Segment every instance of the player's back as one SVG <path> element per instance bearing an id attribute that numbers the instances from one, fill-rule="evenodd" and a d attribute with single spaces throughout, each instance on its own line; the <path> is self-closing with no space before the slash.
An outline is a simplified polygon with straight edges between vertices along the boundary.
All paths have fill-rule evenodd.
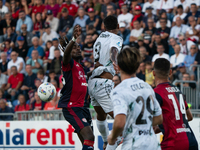
<path id="1" fill-rule="evenodd" d="M 161 109 L 156 99 L 155 100 L 155 95 L 153 90 L 148 84 L 137 78 L 131 78 L 123 81 L 114 89 L 113 90 L 111 95 L 114 107 L 114 113 L 115 117 L 118 114 L 125 113 L 126 115 L 126 122 L 123 133 L 124 140 L 123 142 L 122 149 L 129 150 L 133 150 L 131 149 L 138 150 L 159 150 L 160 148 L 157 138 L 153 130 L 152 125 L 152 120 L 153 116 L 158 116 L 162 114 Z M 155 112 L 155 114 L 152 113 Z"/>
<path id="2" fill-rule="evenodd" d="M 99 36 L 94 44 L 93 49 L 93 55 L 96 63 L 98 61 L 99 63 L 103 65 L 95 69 L 93 73 L 92 77 L 100 75 L 103 71 L 108 72 L 110 72 L 113 76 L 115 73 L 115 71 L 112 62 L 110 58 L 110 53 L 111 47 L 116 47 L 119 53 L 120 49 L 121 50 L 123 42 L 123 39 L 119 36 L 113 33 L 106 31 L 107 32 L 102 32 Z"/>
<path id="3" fill-rule="evenodd" d="M 188 108 L 186 101 L 185 102 L 184 97 L 180 90 L 175 86 L 167 82 L 165 83 L 160 84 L 154 89 L 156 96 L 156 97 L 159 102 L 162 109 L 163 119 L 163 124 L 159 126 L 161 130 L 164 135 L 163 140 L 161 144 L 162 150 L 196 150 L 197 144 L 197 142 L 193 133 L 188 123 L 187 118 L 186 111 Z"/>

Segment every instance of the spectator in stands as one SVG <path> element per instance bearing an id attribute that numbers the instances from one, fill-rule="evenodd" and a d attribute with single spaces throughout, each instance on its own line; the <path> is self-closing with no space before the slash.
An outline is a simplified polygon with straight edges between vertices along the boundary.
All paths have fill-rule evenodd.
<path id="1" fill-rule="evenodd" d="M 182 24 L 182 19 L 180 17 L 176 17 L 176 25 L 171 28 L 170 37 L 172 37 L 176 39 L 179 39 L 177 38 L 181 35 L 185 35 L 186 31 L 188 27 L 187 25 Z"/>
<path id="2" fill-rule="evenodd" d="M 16 22 L 14 19 L 13 20 L 10 12 L 8 12 L 5 14 L 5 18 L 6 19 L 2 20 L 3 24 L 3 33 L 6 34 L 6 31 L 7 27 L 11 27 L 15 32 Z"/>
<path id="3" fill-rule="evenodd" d="M 192 16 L 188 17 L 189 22 L 190 26 L 190 27 L 187 28 L 186 32 L 186 36 L 187 38 L 191 37 L 195 37 L 199 35 L 200 27 L 199 23 L 198 25 L 197 23 L 194 16 Z"/>
<path id="4" fill-rule="evenodd" d="M 158 19 L 157 16 L 152 13 L 153 7 L 150 6 L 146 8 L 147 15 L 143 17 L 143 28 L 148 27 L 149 23 L 148 25 L 148 21 L 149 19 L 153 20 L 153 25 L 152 23 L 153 27 L 155 26 L 154 23 L 157 22 Z"/>
<path id="5" fill-rule="evenodd" d="M 54 50 L 58 48 L 59 42 L 58 38 L 55 38 L 52 40 L 53 46 L 51 46 L 49 51 L 49 55 L 48 60 L 49 58 L 49 63 L 51 63 L 51 62 L 54 58 Z M 60 49 L 60 53 L 62 57 L 63 55 L 63 53 Z"/>
<path id="6" fill-rule="evenodd" d="M 32 58 L 32 52 L 33 50 L 37 50 L 39 54 L 39 57 L 40 59 L 43 58 L 44 54 L 45 55 L 43 48 L 39 45 L 39 38 L 37 37 L 33 37 L 32 40 L 32 44 L 33 46 L 29 48 L 28 53 L 26 59 L 27 60 L 30 58 Z"/>
<path id="7" fill-rule="evenodd" d="M 148 14 L 147 10 L 146 12 L 147 8 L 152 7 L 153 9 L 153 14 L 156 15 L 156 10 L 158 5 L 158 1 L 154 0 L 149 0 L 145 2 L 143 6 L 142 12 Z"/>
<path id="8" fill-rule="evenodd" d="M 184 35 L 180 35 L 182 36 L 179 36 L 179 40 L 181 51 L 181 53 L 187 55 L 188 53 L 187 43 L 186 38 Z"/>
<path id="9" fill-rule="evenodd" d="M 6 105 L 6 100 L 4 99 L 0 99 L 0 114 L 3 113 L 14 113 L 13 109 L 7 106 Z M 13 120 L 13 116 L 11 114 L 10 116 L 6 115 L 4 116 L 0 116 L 0 121 L 9 121 Z"/>
<path id="10" fill-rule="evenodd" d="M 41 36 L 40 39 L 40 45 L 41 45 L 45 44 L 49 39 L 51 42 L 52 39 L 57 38 L 59 37 L 57 33 L 55 31 L 51 30 L 49 23 L 46 22 L 44 25 L 45 31 Z"/>
<path id="11" fill-rule="evenodd" d="M 7 63 L 8 65 L 7 57 L 7 53 L 3 52 L 1 54 L 1 60 L 2 62 L 0 64 L 0 69 L 2 73 L 3 74 L 7 75 Z"/>
<path id="12" fill-rule="evenodd" d="M 169 55 L 165 53 L 164 52 L 164 46 L 162 44 L 158 44 L 160 45 L 157 45 L 157 50 L 158 54 L 155 54 L 152 59 L 152 66 L 154 66 L 154 63 L 156 59 L 160 58 L 164 58 L 168 60 L 169 60 Z"/>
<path id="13" fill-rule="evenodd" d="M 101 18 L 104 19 L 107 15 L 108 17 L 107 10 L 109 9 L 113 9 L 115 15 L 115 13 L 117 8 L 115 4 L 112 2 L 110 1 L 112 0 L 104 0 L 104 4 L 102 5 L 101 6 Z M 107 5 L 112 5 L 113 7 L 106 8 L 109 6 Z"/>
<path id="14" fill-rule="evenodd" d="M 0 44 L 0 49 L 2 52 L 6 52 L 7 54 L 7 59 L 10 60 L 10 55 L 12 51 L 11 42 L 10 40 L 5 40 L 4 42 Z"/>
<path id="15" fill-rule="evenodd" d="M 197 54 L 198 48 L 197 49 L 196 45 L 192 45 L 190 48 L 190 53 L 188 56 L 187 54 L 184 60 L 185 65 L 189 70 L 189 68 L 193 63 L 194 65 L 195 58 Z"/>
<path id="16" fill-rule="evenodd" d="M 56 0 L 48 0 L 48 3 L 45 8 L 45 12 L 47 12 L 47 10 L 51 10 L 53 13 L 54 17 L 55 17 L 59 18 L 58 14 L 60 6 L 58 6 L 60 5 L 56 3 Z"/>
<path id="17" fill-rule="evenodd" d="M 190 88 L 195 89 L 196 88 L 196 84 L 194 83 L 183 83 L 183 86 L 186 87 L 192 87 Z M 191 81 L 189 73 L 184 73 L 183 76 L 182 80 L 185 81 Z"/>
<path id="18" fill-rule="evenodd" d="M 123 38 L 123 45 L 129 45 L 130 32 L 129 29 L 126 29 L 126 24 L 124 22 L 120 22 L 119 25 L 119 31 L 118 35 Z"/>
<path id="19" fill-rule="evenodd" d="M 175 52 L 174 51 L 175 45 L 177 45 L 176 39 L 172 37 L 169 39 L 169 53 L 168 51 L 169 56 L 172 56 Z"/>
<path id="20" fill-rule="evenodd" d="M 54 81 L 56 81 L 56 84 L 59 85 L 59 79 L 54 70 L 50 70 L 49 72 L 49 76 L 47 80 L 47 82 L 51 82 L 50 83 Z"/>
<path id="21" fill-rule="evenodd" d="M 11 42 L 15 43 L 16 41 L 17 35 L 14 31 L 16 30 L 11 29 L 13 28 L 9 26 L 6 28 L 6 32 L 3 37 L 4 40 L 11 40 Z"/>
<path id="22" fill-rule="evenodd" d="M 36 74 L 39 70 L 40 69 L 42 68 L 43 64 L 43 60 L 39 58 L 38 51 L 37 50 L 33 50 L 31 54 L 32 57 L 28 59 L 26 63 L 27 65 L 31 65 L 32 67 L 32 72 Z"/>
<path id="23" fill-rule="evenodd" d="M 1 12 L 0 17 L 3 19 L 4 18 L 6 13 L 8 13 L 8 11 L 9 11 L 7 6 L 3 5 L 3 0 L 0 0 L 0 8 Z"/>
<path id="24" fill-rule="evenodd" d="M 143 35 L 142 33 L 143 36 L 148 35 L 152 36 L 152 35 L 156 33 L 156 28 L 154 26 L 154 20 L 151 18 L 150 17 L 147 21 L 147 25 L 145 25 L 145 27 L 143 31 Z"/>
<path id="25" fill-rule="evenodd" d="M 38 13 L 42 13 L 42 18 L 44 19 L 45 18 L 45 14 L 44 9 L 45 11 L 45 4 L 44 6 L 42 0 L 35 0 L 34 2 L 34 6 L 32 8 L 32 18 L 35 18 L 35 15 Z"/>
<path id="26" fill-rule="evenodd" d="M 69 15 L 73 16 L 74 18 L 77 14 L 78 8 L 75 4 L 71 3 L 72 1 L 72 0 L 65 0 L 64 4 L 63 2 L 59 10 L 59 15 L 58 13 L 60 19 L 61 12 L 63 8 L 67 8 L 68 12 L 69 10 Z"/>
<path id="27" fill-rule="evenodd" d="M 185 23 L 188 24 L 189 18 L 191 16 L 193 16 L 195 20 L 195 21 L 199 23 L 200 17 L 199 19 L 200 15 L 200 11 L 199 13 L 198 8 L 196 4 L 194 3 L 193 2 L 190 6 L 190 12 L 186 14 L 188 15 L 184 18 Z"/>
<path id="28" fill-rule="evenodd" d="M 174 5 L 174 1 L 168 0 L 161 0 L 158 2 L 157 9 L 157 14 L 158 14 L 160 10 L 164 9 L 168 14 L 171 14 L 173 10 Z"/>
<path id="29" fill-rule="evenodd" d="M 159 19 L 156 23 L 156 28 L 160 28 L 161 26 L 161 19 L 165 19 L 166 21 L 166 26 L 169 28 L 171 28 L 171 21 L 168 19 L 167 14 L 165 10 L 161 10 L 159 14 Z"/>
<path id="30" fill-rule="evenodd" d="M 132 29 L 130 30 L 135 29 L 134 24 L 135 21 L 138 21 L 141 27 L 143 24 L 142 22 L 143 18 L 142 10 L 141 6 L 137 5 L 134 7 L 134 16 L 130 24 L 130 29 Z"/>
<path id="31" fill-rule="evenodd" d="M 150 61 L 151 63 L 151 58 L 148 54 L 147 56 L 147 51 L 145 47 L 143 46 L 139 48 L 139 50 L 142 60 L 142 62 L 145 62 Z"/>
<path id="32" fill-rule="evenodd" d="M 173 25 L 177 24 L 176 23 L 176 18 L 179 17 L 181 18 L 181 22 L 184 23 L 184 19 L 186 16 L 188 14 L 183 12 L 183 7 L 185 7 L 185 5 L 178 5 L 177 10 L 177 15 L 174 16 L 173 21 Z M 176 1 L 175 3 L 178 2 L 182 2 L 180 1 Z M 185 0 L 183 1 L 186 3 L 187 3 Z M 187 5 L 186 7 L 188 7 Z M 175 11 L 175 10 L 174 9 L 174 11 Z"/>
<path id="33" fill-rule="evenodd" d="M 25 41 L 25 46 L 28 47 L 32 46 L 32 41 L 31 41 L 33 37 L 33 36 L 32 32 L 28 32 L 27 29 L 27 25 L 26 24 L 22 24 L 21 27 L 22 33 L 18 34 L 18 35 L 17 39 L 19 36 L 23 36 L 23 37 Z M 16 45 L 17 47 L 17 42 Z"/>
<path id="34" fill-rule="evenodd" d="M 47 82 L 48 79 L 47 75 L 46 77 L 43 69 L 40 69 L 37 73 L 37 78 L 40 79 L 41 83 L 46 82 Z M 38 88 L 40 86 L 35 86 Z"/>
<path id="35" fill-rule="evenodd" d="M 153 87 L 155 86 L 153 72 L 153 68 L 151 62 L 147 61 L 145 64 L 145 82 L 146 82 Z"/>
<path id="36" fill-rule="evenodd" d="M 29 46 L 25 45 L 25 41 L 23 36 L 19 36 L 17 39 L 17 45 L 19 46 L 17 46 L 12 50 L 15 51 L 18 53 L 18 56 L 23 58 L 25 62 L 28 51 L 28 47 Z"/>
<path id="37" fill-rule="evenodd" d="M 195 79 L 194 72 L 190 70 L 187 68 L 186 67 L 184 63 L 182 63 L 178 65 L 178 72 L 179 70 L 177 77 L 178 80 L 183 80 L 183 74 L 188 73 L 189 73 L 191 81 L 192 80 L 194 80 Z"/>
<path id="38" fill-rule="evenodd" d="M 51 63 L 50 66 L 50 70 L 54 70 L 54 72 L 58 75 L 62 74 L 61 73 L 61 66 L 62 56 L 60 55 L 60 51 L 57 47 L 54 51 L 54 58 Z"/>
<path id="39" fill-rule="evenodd" d="M 114 84 L 114 88 L 115 87 L 119 84 L 121 83 L 121 79 L 120 75 L 116 74 L 113 76 L 112 82 L 113 80 Z"/>
<path id="40" fill-rule="evenodd" d="M 30 109 L 29 105 L 27 103 L 26 105 L 26 100 L 24 95 L 22 94 L 21 93 L 18 97 L 18 100 L 16 101 L 19 101 L 19 105 L 15 106 L 15 111 L 14 109 L 15 112 L 20 111 L 29 111 Z"/>
<path id="41" fill-rule="evenodd" d="M 5 90 L 8 90 L 6 94 L 7 97 L 9 93 L 10 96 L 11 94 L 11 101 L 14 101 L 18 95 L 19 94 L 19 90 L 21 87 L 23 82 L 24 76 L 23 78 L 23 74 L 17 72 L 17 68 L 16 66 L 12 66 L 11 69 L 11 73 L 13 74 L 9 76 L 7 86 L 6 84 Z"/>
<path id="42" fill-rule="evenodd" d="M 126 4 L 122 4 L 124 5 L 121 5 L 121 12 L 122 12 L 118 17 L 118 21 L 119 25 L 121 22 L 125 23 L 125 28 L 128 29 L 132 20 L 133 16 L 132 14 L 128 12 L 128 6 Z"/>
<path id="43" fill-rule="evenodd" d="M 17 5 L 17 1 L 16 3 L 15 0 L 10 0 L 10 11 L 12 15 L 12 18 L 16 20 L 17 20 L 19 15 L 19 11 L 20 11 Z"/>
<path id="44" fill-rule="evenodd" d="M 21 32 L 22 34 L 22 30 L 20 30 L 20 29 L 22 25 L 22 24 L 26 24 L 27 25 L 27 29 L 25 29 L 29 32 L 31 32 L 33 27 L 33 23 L 31 18 L 27 16 L 26 15 L 24 10 L 21 10 L 19 13 L 19 18 L 17 22 L 16 29 L 17 34 L 19 34 Z"/>
<path id="45" fill-rule="evenodd" d="M 52 11 L 50 10 L 48 10 L 47 13 L 47 17 L 45 22 L 48 22 L 51 28 L 51 30 L 55 31 L 56 32 L 57 32 L 59 24 L 59 19 L 55 17 L 54 16 Z"/>
<path id="46" fill-rule="evenodd" d="M 66 32 L 68 32 L 70 28 L 72 28 L 74 21 L 72 16 L 68 14 L 70 13 L 68 12 L 67 8 L 63 8 L 62 11 L 62 15 L 59 21 L 59 28 L 58 28 L 60 36 L 61 36 L 62 31 L 65 27 L 66 28 L 65 31 Z"/>
<path id="47" fill-rule="evenodd" d="M 78 24 L 81 26 L 82 30 L 82 32 L 86 32 L 86 21 L 89 17 L 85 14 L 85 12 L 84 8 L 81 8 L 81 6 L 78 10 L 78 17 L 75 18 L 74 22 L 73 27 Z"/>
<path id="48" fill-rule="evenodd" d="M 186 55 L 185 55 L 181 53 L 180 54 L 181 49 L 180 45 L 176 44 L 174 48 L 175 54 L 171 56 L 170 61 L 171 67 L 175 67 L 179 65 L 180 63 L 184 63 L 184 60 Z"/>
<path id="49" fill-rule="evenodd" d="M 190 8 L 190 4 L 189 1 L 185 0 L 177 0 L 176 2 L 175 0 L 174 7 L 174 12 L 176 12 L 176 10 L 179 14 L 179 9 L 181 6 L 182 10 L 186 13 L 183 13 L 187 15 L 184 16 L 188 15 L 186 14 L 188 12 Z M 185 18 L 180 17 L 183 19 Z"/>
<path id="50" fill-rule="evenodd" d="M 145 62 L 141 62 L 137 72 L 136 75 L 138 78 L 144 81 L 145 81 Z"/>
<path id="51" fill-rule="evenodd" d="M 39 98 L 37 91 L 34 93 L 34 97 L 32 101 L 31 99 L 32 103 L 31 104 L 31 109 L 35 111 L 42 110 L 44 109 L 46 103 Z"/>
<path id="52" fill-rule="evenodd" d="M 91 59 L 86 57 L 85 57 L 82 62 L 84 63 L 84 70 L 86 75 L 88 73 L 86 72 L 92 71 L 94 69 L 92 65 L 93 63 Z"/>
<path id="53" fill-rule="evenodd" d="M 138 43 L 137 42 L 138 37 L 142 35 L 143 29 L 143 27 L 142 29 L 138 20 L 137 20 L 132 24 L 134 24 L 134 28 L 135 29 L 131 30 L 130 36 L 130 40 L 129 38 L 130 42 L 134 43 Z"/>
<path id="54" fill-rule="evenodd" d="M 92 56 L 93 52 L 93 46 L 94 42 L 92 38 L 92 35 L 86 35 L 85 41 L 82 49 L 82 57 L 85 58 L 83 57 L 88 57 L 88 58 Z"/>
<path id="55" fill-rule="evenodd" d="M 7 83 L 7 77 L 4 73 L 3 75 L 1 69 L 0 71 L 0 89 L 5 90 Z"/>
<path id="56" fill-rule="evenodd" d="M 33 35 L 38 37 L 39 38 L 40 38 L 40 34 L 41 36 L 44 28 L 44 21 L 42 19 L 42 14 L 40 13 L 36 13 L 35 16 L 35 18 L 32 18 L 34 24 L 33 25 L 33 32 L 32 30 Z"/>
<path id="57" fill-rule="evenodd" d="M 162 38 L 163 42 L 167 43 L 168 41 L 168 40 L 170 33 L 170 28 L 166 26 L 167 24 L 167 20 L 163 18 L 161 18 L 160 21 L 160 25 L 161 27 L 156 30 L 158 31 L 155 31 L 161 35 L 161 40 Z"/>
<path id="58" fill-rule="evenodd" d="M 59 108 L 58 107 L 58 98 L 57 93 L 55 96 L 51 101 L 46 103 L 44 109 L 45 110 L 52 110 L 61 109 Z"/>
<path id="59" fill-rule="evenodd" d="M 30 65 L 26 65 L 26 72 L 27 74 L 24 78 L 23 83 L 23 87 L 22 85 L 21 90 L 23 94 L 26 98 L 27 101 L 29 97 L 28 96 L 28 92 L 31 90 L 36 90 L 36 88 L 34 82 L 37 77 L 35 73 L 32 72 L 32 66 Z"/>
<path id="60" fill-rule="evenodd" d="M 88 11 L 88 15 L 89 17 L 86 21 L 86 30 L 88 30 L 89 25 L 93 25 L 96 29 L 98 31 L 102 30 L 101 29 L 101 24 L 102 22 L 99 16 L 95 15 L 94 9 L 93 8 L 89 8 Z"/>
<path id="61" fill-rule="evenodd" d="M 8 74 L 10 77 L 11 73 L 11 68 L 12 66 L 16 66 L 17 68 L 17 72 L 24 74 L 25 72 L 25 64 L 23 58 L 19 57 L 18 58 L 18 53 L 14 51 L 11 53 L 11 59 L 8 63 L 7 67 L 8 71 Z"/>

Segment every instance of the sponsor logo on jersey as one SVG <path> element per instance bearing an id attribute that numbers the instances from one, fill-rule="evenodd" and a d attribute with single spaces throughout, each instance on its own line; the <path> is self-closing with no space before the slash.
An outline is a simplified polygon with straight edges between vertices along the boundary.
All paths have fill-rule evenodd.
<path id="1" fill-rule="evenodd" d="M 109 34 L 101 34 L 100 37 L 102 38 L 106 38 L 110 36 Z"/>
<path id="2" fill-rule="evenodd" d="M 177 133 L 187 132 L 191 132 L 189 128 L 180 128 L 176 129 Z"/>
<path id="3" fill-rule="evenodd" d="M 150 130 L 139 130 L 139 135 L 143 135 L 141 134 L 146 135 L 150 135 L 151 134 Z"/>
<path id="4" fill-rule="evenodd" d="M 115 43 L 117 44 L 117 46 L 121 48 L 122 47 L 122 43 L 120 42 Z"/>

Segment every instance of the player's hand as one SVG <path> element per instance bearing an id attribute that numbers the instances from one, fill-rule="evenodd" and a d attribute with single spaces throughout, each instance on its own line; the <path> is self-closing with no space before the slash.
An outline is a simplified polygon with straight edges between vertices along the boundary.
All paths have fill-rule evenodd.
<path id="1" fill-rule="evenodd" d="M 74 28 L 73 35 L 76 40 L 81 34 L 82 32 L 82 30 L 80 25 L 76 25 Z"/>
<path id="2" fill-rule="evenodd" d="M 116 73 L 114 74 L 118 74 L 119 72 L 118 65 L 113 62 L 114 71 L 115 69 Z"/>
<path id="3" fill-rule="evenodd" d="M 112 137 L 112 133 L 108 136 L 107 140 L 109 145 L 114 145 L 117 140 L 118 139 L 113 139 Z"/>

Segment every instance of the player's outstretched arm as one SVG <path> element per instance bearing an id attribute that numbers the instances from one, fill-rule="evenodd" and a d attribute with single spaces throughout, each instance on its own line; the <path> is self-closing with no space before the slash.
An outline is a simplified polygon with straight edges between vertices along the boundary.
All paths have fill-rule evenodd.
<path id="1" fill-rule="evenodd" d="M 73 36 L 72 40 L 68 43 L 66 47 L 63 46 L 63 43 L 65 43 L 67 38 L 61 38 L 60 40 L 60 44 L 63 49 L 64 49 L 63 52 L 64 50 L 63 64 L 66 65 L 70 62 L 71 56 L 71 52 L 75 43 L 77 38 L 81 35 L 81 29 L 80 25 L 77 25 L 74 27 Z"/>
<path id="2" fill-rule="evenodd" d="M 153 116 L 153 119 L 152 126 L 154 126 L 162 124 L 163 120 L 162 114 L 158 116 Z"/>

